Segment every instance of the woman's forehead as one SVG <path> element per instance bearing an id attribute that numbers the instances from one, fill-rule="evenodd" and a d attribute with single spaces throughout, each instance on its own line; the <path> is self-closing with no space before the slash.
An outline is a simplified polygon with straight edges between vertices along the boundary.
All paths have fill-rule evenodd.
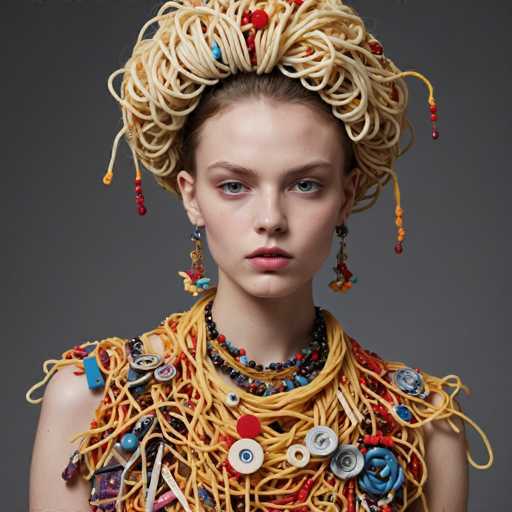
<path id="1" fill-rule="evenodd" d="M 272 160 L 276 165 L 286 163 L 286 167 L 290 168 L 301 164 L 306 160 L 322 159 L 336 164 L 342 156 L 342 147 L 340 133 L 335 123 L 331 123 L 323 116 L 307 106 L 285 102 L 280 103 L 254 100 L 242 102 L 223 111 L 206 121 L 202 128 L 197 151 L 197 162 L 200 167 L 205 167 L 220 159 L 250 167 L 255 162 Z"/>

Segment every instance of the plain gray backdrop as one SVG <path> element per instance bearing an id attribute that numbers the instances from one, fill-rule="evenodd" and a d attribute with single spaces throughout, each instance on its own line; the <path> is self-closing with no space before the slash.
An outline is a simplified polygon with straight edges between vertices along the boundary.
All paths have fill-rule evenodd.
<path id="1" fill-rule="evenodd" d="M 134 209 L 133 164 L 125 142 L 120 145 L 113 183 L 108 189 L 101 181 L 109 160 L 113 138 L 121 125 L 119 109 L 106 88 L 107 76 L 126 61 L 142 24 L 155 14 L 161 2 L 153 0 L 50 0 L 2 2 L 2 69 L 3 243 L 3 422 L 2 502 L 7 511 L 27 511 L 29 461 L 40 408 L 24 402 L 26 390 L 43 376 L 42 363 L 78 343 L 110 336 L 132 337 L 153 328 L 169 313 L 188 308 L 195 300 L 185 292 L 176 271 L 188 268 L 191 226 L 180 203 L 164 192 L 144 169 L 143 183 L 148 214 L 141 218 Z M 365 19 L 371 32 L 383 42 L 385 52 L 402 70 L 415 69 L 425 74 L 434 84 L 439 110 L 440 140 L 432 141 L 425 84 L 414 78 L 406 78 L 410 92 L 409 116 L 416 129 L 417 143 L 397 164 L 407 237 L 403 256 L 394 255 L 394 199 L 390 182 L 373 208 L 349 217 L 347 247 L 350 267 L 360 280 L 347 295 L 333 294 L 328 288 L 339 243 L 333 243 L 331 257 L 315 280 L 315 302 L 331 311 L 354 337 L 386 359 L 402 361 L 438 376 L 458 374 L 473 393 L 458 395 L 464 411 L 485 430 L 494 448 L 495 462 L 489 471 L 470 469 L 470 511 L 507 509 L 511 459 L 509 382 L 511 353 L 507 320 L 510 316 L 510 239 L 508 202 L 511 186 L 509 154 L 511 73 L 509 30 L 512 10 L 508 2 L 361 0 L 352 3 Z M 477 463 L 486 463 L 488 455 L 478 434 L 466 423 L 471 452 Z M 216 282 L 213 262 L 208 254 L 205 262 L 208 275 Z"/>

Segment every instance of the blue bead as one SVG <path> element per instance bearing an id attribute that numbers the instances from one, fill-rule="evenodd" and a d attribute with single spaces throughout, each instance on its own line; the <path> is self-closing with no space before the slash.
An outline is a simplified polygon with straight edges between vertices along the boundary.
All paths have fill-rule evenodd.
<path id="1" fill-rule="evenodd" d="M 219 60 L 221 56 L 221 51 L 217 43 L 215 41 L 212 45 L 211 50 L 212 48 L 212 53 L 213 57 L 217 60 Z"/>
<path id="2" fill-rule="evenodd" d="M 303 386 L 309 383 L 309 380 L 305 377 L 301 375 L 297 375 L 295 378 L 296 382 L 297 380 L 301 386 Z"/>
<path id="3" fill-rule="evenodd" d="M 122 437 L 121 441 L 121 445 L 122 449 L 129 452 L 133 452 L 137 448 L 139 441 L 136 435 L 132 433 L 127 433 Z"/>
<path id="4" fill-rule="evenodd" d="M 198 279 L 195 283 L 196 286 L 205 289 L 207 289 L 210 281 L 210 278 L 203 277 L 203 278 Z"/>
<path id="5" fill-rule="evenodd" d="M 410 421 L 412 418 L 412 414 L 408 407 L 402 404 L 400 404 L 395 406 L 395 410 L 398 416 L 405 421 Z"/>
<path id="6" fill-rule="evenodd" d="M 284 380 L 285 384 L 288 390 L 294 389 L 295 387 L 295 386 L 291 380 L 287 379 Z"/>
<path id="7" fill-rule="evenodd" d="M 246 366 L 248 365 L 249 360 L 247 356 L 245 355 L 241 356 L 240 357 L 240 362 Z"/>

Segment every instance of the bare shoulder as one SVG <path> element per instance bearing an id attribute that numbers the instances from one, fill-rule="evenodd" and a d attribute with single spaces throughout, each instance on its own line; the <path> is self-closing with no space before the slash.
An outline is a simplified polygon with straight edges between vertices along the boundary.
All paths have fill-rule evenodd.
<path id="1" fill-rule="evenodd" d="M 104 395 L 101 390 L 93 392 L 89 389 L 85 375 L 75 375 L 76 368 L 73 366 L 67 366 L 57 371 L 52 377 L 47 385 L 44 395 L 43 402 L 43 408 L 50 408 L 59 412 L 73 411 L 78 412 L 80 417 L 88 417 L 92 420 L 96 409 L 99 405 Z"/>
<path id="2" fill-rule="evenodd" d="M 31 458 L 29 496 L 31 510 L 73 510 L 79 512 L 90 510 L 88 503 L 90 492 L 90 484 L 81 478 L 77 478 L 73 485 L 66 485 L 61 476 L 74 450 L 78 449 L 80 439 L 71 441 L 76 435 L 88 430 L 103 396 L 102 391 L 92 392 L 88 387 L 85 375 L 74 375 L 75 366 L 67 366 L 58 370 L 50 379 L 45 390 Z"/>
<path id="3" fill-rule="evenodd" d="M 467 444 L 463 420 L 454 413 L 448 419 L 457 427 L 458 433 L 445 418 L 430 421 L 423 426 L 428 476 L 424 490 L 430 510 L 449 510 L 455 512 L 466 512 L 468 496 L 468 464 L 466 456 Z M 427 400 L 435 407 L 440 407 L 443 402 L 442 395 L 433 394 Z M 460 404 L 454 398 L 452 407 L 457 410 L 462 411 Z"/>

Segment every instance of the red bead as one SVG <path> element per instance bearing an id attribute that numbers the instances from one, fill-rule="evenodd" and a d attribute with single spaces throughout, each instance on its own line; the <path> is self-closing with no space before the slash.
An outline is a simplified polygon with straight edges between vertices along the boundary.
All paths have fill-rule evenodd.
<path id="1" fill-rule="evenodd" d="M 295 355 L 295 359 L 298 360 L 302 360 L 304 359 L 304 355 L 302 353 L 298 352 Z"/>
<path id="2" fill-rule="evenodd" d="M 245 15 L 242 18 L 241 23 L 242 21 L 242 25 L 246 25 L 246 24 L 250 23 L 250 19 L 249 16 Z"/>
<path id="3" fill-rule="evenodd" d="M 269 17 L 268 19 L 268 14 L 262 9 L 256 9 L 252 14 L 251 18 L 251 22 L 252 22 L 256 29 L 261 29 L 265 27 L 268 23 Z"/>
<path id="4" fill-rule="evenodd" d="M 138 207 L 138 211 L 139 215 L 145 215 L 147 211 L 146 207 L 143 205 L 142 205 Z"/>
<path id="5" fill-rule="evenodd" d="M 240 355 L 242 356 L 246 355 L 246 350 L 244 348 L 240 348 L 239 351 Z"/>
<path id="6" fill-rule="evenodd" d="M 438 118 L 437 114 L 433 113 L 431 115 L 431 121 L 435 122 L 435 120 L 436 122 Z"/>
<path id="7" fill-rule="evenodd" d="M 239 417 L 236 427 L 237 431 L 242 438 L 253 438 L 257 436 L 261 433 L 261 424 L 259 419 L 254 415 L 246 414 Z"/>
<path id="8" fill-rule="evenodd" d="M 382 55 L 383 51 L 383 47 L 380 43 L 376 41 L 373 41 L 369 43 L 369 45 L 371 52 L 377 55 Z"/>
<path id="9" fill-rule="evenodd" d="M 397 242 L 394 247 L 395 253 L 398 254 L 402 254 L 403 250 L 403 247 L 401 242 Z"/>
<path id="10" fill-rule="evenodd" d="M 142 193 L 142 189 L 141 185 L 136 185 L 135 189 L 136 193 Z"/>
<path id="11" fill-rule="evenodd" d="M 430 112 L 432 113 L 436 113 L 437 111 L 437 107 L 435 103 L 433 104 L 431 104 L 429 108 L 430 108 Z"/>
<path id="12" fill-rule="evenodd" d="M 314 361 L 317 361 L 319 359 L 319 355 L 317 351 L 313 351 L 311 355 L 311 359 Z"/>
<path id="13" fill-rule="evenodd" d="M 437 129 L 433 129 L 432 134 L 432 138 L 435 140 L 439 138 L 439 133 Z"/>
<path id="14" fill-rule="evenodd" d="M 144 205 L 144 198 L 143 196 L 139 196 L 137 197 L 136 198 L 136 204 L 139 205 Z"/>
<path id="15" fill-rule="evenodd" d="M 217 338 L 218 342 L 220 343 L 224 343 L 226 339 L 224 335 L 223 334 L 219 334 Z"/>
<path id="16" fill-rule="evenodd" d="M 143 182 L 142 181 L 140 178 L 136 178 L 135 180 L 135 184 L 138 185 L 139 185 Z"/>

